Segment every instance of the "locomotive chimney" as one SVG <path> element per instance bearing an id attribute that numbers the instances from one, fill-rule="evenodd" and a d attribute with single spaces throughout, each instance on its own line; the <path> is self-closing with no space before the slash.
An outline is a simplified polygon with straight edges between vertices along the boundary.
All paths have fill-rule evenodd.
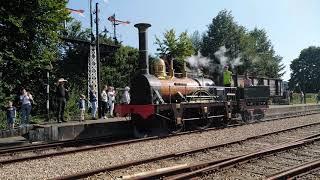
<path id="1" fill-rule="evenodd" d="M 152 26 L 150 25 L 152 24 L 142 23 L 137 23 L 139 24 L 135 24 L 134 27 L 138 28 L 139 34 L 139 68 L 141 73 L 145 74 L 149 74 L 149 66 L 148 49 L 147 33 L 147 29 Z"/>

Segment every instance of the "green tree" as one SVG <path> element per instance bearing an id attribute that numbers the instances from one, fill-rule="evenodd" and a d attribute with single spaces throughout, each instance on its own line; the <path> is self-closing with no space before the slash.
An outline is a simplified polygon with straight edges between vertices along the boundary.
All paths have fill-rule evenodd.
<path id="1" fill-rule="evenodd" d="M 50 66 L 52 62 L 56 60 L 58 56 L 58 52 L 59 33 L 63 28 L 64 21 L 68 19 L 69 12 L 66 9 L 66 1 L 56 0 L 5 0 L 1 1 L 0 16 L 0 74 L 2 74 L 1 83 L 0 94 L 3 94 L 0 100 L 2 106 L 4 101 L 3 96 L 7 97 L 12 96 L 17 93 L 22 85 L 34 93 L 35 100 L 40 110 L 44 110 L 45 105 L 45 95 L 46 67 Z"/>
<path id="2" fill-rule="evenodd" d="M 102 74 L 101 72 L 102 80 L 103 84 L 111 85 L 117 87 L 123 87 L 128 86 L 130 82 L 138 67 L 139 52 L 138 49 L 127 46 L 121 46 L 116 52 L 112 58 L 108 60 L 107 61 L 106 65 L 102 66 Z"/>
<path id="3" fill-rule="evenodd" d="M 61 77 L 68 79 L 70 85 L 75 86 L 74 90 L 75 89 L 79 89 L 81 91 L 85 92 L 87 88 L 86 83 L 87 85 L 87 76 L 88 78 L 87 69 L 89 49 L 89 43 L 63 41 L 60 45 L 60 56 L 59 61 L 54 62 L 54 72 L 52 76 L 52 81 L 56 80 Z M 70 39 L 89 41 L 90 37 L 90 29 L 82 29 L 82 24 L 78 21 L 72 20 L 67 26 L 64 33 L 64 37 Z"/>
<path id="4" fill-rule="evenodd" d="M 163 34 L 164 38 L 165 39 L 161 40 L 157 37 L 156 38 L 156 42 L 154 43 L 158 45 L 158 46 L 157 50 L 160 57 L 168 61 L 175 60 L 174 65 L 174 67 L 177 72 L 181 72 L 183 63 L 186 57 L 190 56 L 194 54 L 194 50 L 192 42 L 190 38 L 187 33 L 188 32 L 183 32 L 177 37 L 174 29 L 170 29 L 172 30 L 167 31 Z"/>
<path id="5" fill-rule="evenodd" d="M 246 31 L 244 27 L 240 26 L 235 22 L 233 17 L 229 11 L 224 10 L 219 12 L 217 16 L 213 18 L 212 22 L 208 27 L 208 31 L 204 34 L 203 39 L 201 46 L 201 52 L 203 56 L 209 57 L 212 61 L 209 70 L 211 73 L 211 75 L 215 75 L 220 74 L 222 69 L 221 65 L 231 64 L 233 60 L 240 56 L 241 50 L 240 44 L 241 45 L 246 43 L 242 42 L 241 44 L 241 40 L 244 40 L 245 33 Z M 225 52 L 225 57 L 229 60 L 226 62 L 222 61 L 216 57 L 216 53 L 221 47 L 225 47 L 228 51 Z"/>
<path id="6" fill-rule="evenodd" d="M 289 81 L 289 85 L 290 89 L 301 90 L 307 93 L 314 93 L 319 91 L 320 89 L 320 47 L 317 47 L 311 46 L 302 50 L 300 53 L 299 57 L 293 60 L 290 65 L 291 73 L 291 77 Z"/>
<path id="7" fill-rule="evenodd" d="M 202 42 L 202 38 L 199 32 L 200 31 L 195 31 L 190 37 L 194 50 L 197 55 L 198 51 L 200 51 Z"/>
<path id="8" fill-rule="evenodd" d="M 276 55 L 271 43 L 265 31 L 265 30 L 256 28 L 248 33 L 246 28 L 237 24 L 234 19 L 230 11 L 223 10 L 219 12 L 217 16 L 213 18 L 212 22 L 208 27 L 208 31 L 203 35 L 201 46 L 201 53 L 212 60 L 207 70 L 215 77 L 221 74 L 222 66 L 226 64 L 230 65 L 240 74 L 247 72 L 256 75 L 271 77 L 280 77 L 283 73 L 282 71 L 284 67 L 281 63 L 282 57 Z M 217 52 L 224 50 L 221 47 L 227 48 L 223 51 L 224 58 L 217 57 Z"/>
<path id="9" fill-rule="evenodd" d="M 255 28 L 255 29 L 249 32 L 249 35 L 254 39 L 253 43 L 256 55 L 253 61 L 253 66 L 251 70 L 251 72 L 258 75 L 277 78 L 282 76 L 284 67 L 282 63 L 281 65 L 282 57 L 277 55 L 276 55 L 273 47 L 271 42 L 268 37 L 266 31 L 263 29 L 259 29 Z"/>

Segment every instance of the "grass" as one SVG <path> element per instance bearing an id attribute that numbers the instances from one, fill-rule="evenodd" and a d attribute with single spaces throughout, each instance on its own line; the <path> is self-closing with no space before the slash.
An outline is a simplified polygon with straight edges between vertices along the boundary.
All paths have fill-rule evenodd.
<path id="1" fill-rule="evenodd" d="M 306 96 L 306 103 L 309 104 L 313 104 L 317 103 L 317 94 L 313 93 L 306 93 L 305 98 Z M 293 96 L 293 100 L 291 104 L 301 104 L 300 95 L 300 93 L 294 93 Z M 302 104 L 304 103 L 303 101 Z"/>

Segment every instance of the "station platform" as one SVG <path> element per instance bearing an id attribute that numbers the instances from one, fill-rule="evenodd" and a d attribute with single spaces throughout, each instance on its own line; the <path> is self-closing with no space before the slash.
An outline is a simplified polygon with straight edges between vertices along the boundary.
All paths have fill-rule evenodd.
<path id="1" fill-rule="evenodd" d="M 132 135 L 132 129 L 129 121 L 124 118 L 115 117 L 117 118 L 100 119 L 96 120 L 88 120 L 80 122 L 78 121 L 70 121 L 62 123 L 50 122 L 41 124 L 33 125 L 33 129 L 29 131 L 27 139 L 30 141 L 54 141 L 67 140 L 100 137 L 112 138 L 117 137 L 127 137 Z"/>
<path id="2" fill-rule="evenodd" d="M 274 108 L 284 108 L 295 107 L 299 107 L 303 106 L 301 107 L 308 106 L 316 106 L 320 107 L 320 104 L 313 103 L 309 103 L 307 104 L 297 104 L 283 105 L 269 105 L 269 108 L 273 109 Z"/>
<path id="3" fill-rule="evenodd" d="M 34 124 L 21 127 L 17 127 L 11 130 L 4 130 L 0 131 L 0 147 L 2 141 L 10 144 L 11 141 L 18 143 L 21 139 L 21 141 L 26 140 L 30 142 L 43 141 L 49 142 L 52 141 L 79 139 L 99 137 L 111 138 L 126 137 L 131 136 L 133 131 L 129 121 L 124 118 L 114 117 L 116 118 L 100 119 L 96 120 L 76 121 L 71 121 L 60 123 L 53 121 L 46 122 L 39 124 Z"/>
<path id="4" fill-rule="evenodd" d="M 22 145 L 29 144 L 29 141 L 25 138 L 21 136 L 13 136 L 15 137 L 1 138 L 0 139 L 0 149 L 2 148 L 6 148 L 10 146 L 18 146 Z"/>
<path id="5" fill-rule="evenodd" d="M 320 105 L 318 104 L 294 104 L 292 105 L 270 105 L 266 112 L 264 113 L 268 116 L 269 115 L 281 114 L 285 112 L 298 112 L 314 110 L 320 110 Z"/>

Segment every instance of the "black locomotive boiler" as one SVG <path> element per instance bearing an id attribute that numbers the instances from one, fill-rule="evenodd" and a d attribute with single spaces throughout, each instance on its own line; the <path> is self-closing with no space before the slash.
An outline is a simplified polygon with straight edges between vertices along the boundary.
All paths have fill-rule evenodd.
<path id="1" fill-rule="evenodd" d="M 131 101 L 129 105 L 117 105 L 116 110 L 120 116 L 129 116 L 134 126 L 138 133 L 147 132 L 152 129 L 163 129 L 172 132 L 180 131 L 186 128 L 195 127 L 201 129 L 207 128 L 213 125 L 218 125 L 230 123 L 233 119 L 240 119 L 247 121 L 254 118 L 259 119 L 264 116 L 264 112 L 268 107 L 268 101 L 270 94 L 269 86 L 254 86 L 242 88 L 240 87 L 227 87 L 215 86 L 212 80 L 205 78 L 189 78 L 184 70 L 181 77 L 175 77 L 172 65 L 168 76 L 165 70 L 165 62 L 160 59 L 154 62 L 154 74 L 149 74 L 147 43 L 147 29 L 152 25 L 142 23 L 134 25 L 139 31 L 139 51 L 140 55 L 139 62 L 139 71 L 136 76 L 132 78 L 131 85 Z"/>

